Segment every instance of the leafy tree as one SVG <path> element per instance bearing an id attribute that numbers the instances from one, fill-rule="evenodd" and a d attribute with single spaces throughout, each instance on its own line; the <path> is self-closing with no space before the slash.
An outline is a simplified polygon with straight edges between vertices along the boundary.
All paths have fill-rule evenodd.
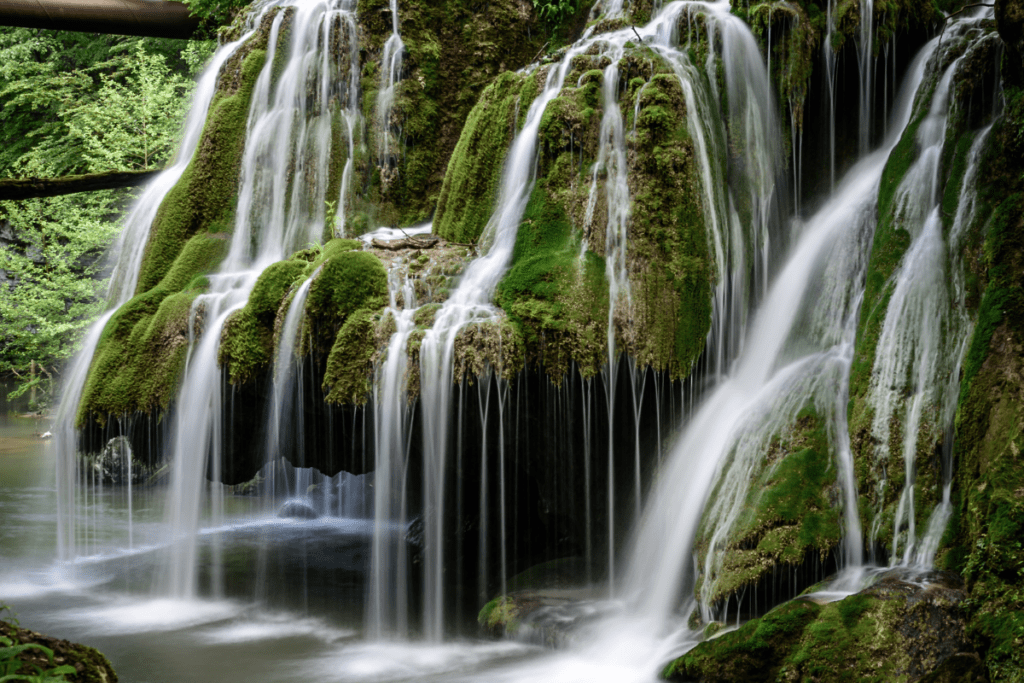
<path id="1" fill-rule="evenodd" d="M 10 143 L 0 148 L 0 175 L 15 177 L 49 177 L 79 173 L 160 168 L 174 152 L 196 73 L 213 49 L 211 43 L 102 36 L 3 28 L 0 32 L 0 136 Z M 108 273 L 103 256 L 120 231 L 120 218 L 138 190 L 112 190 L 16 202 L 0 202 L 0 374 L 12 374 L 26 379 L 33 361 L 51 370 L 72 355 L 81 336 L 107 303 L 101 299 Z M 15 393 L 21 393 L 31 385 L 26 380 Z"/>

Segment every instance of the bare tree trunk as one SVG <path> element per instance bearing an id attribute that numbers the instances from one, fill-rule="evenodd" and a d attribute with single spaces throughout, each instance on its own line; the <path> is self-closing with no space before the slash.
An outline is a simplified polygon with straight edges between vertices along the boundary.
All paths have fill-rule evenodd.
<path id="1" fill-rule="evenodd" d="M 165 0 L 0 0 L 0 25 L 17 26 L 82 32 L 174 38 L 189 38 L 200 24 L 198 18 L 190 16 L 190 9 L 182 3 Z"/>
<path id="2" fill-rule="evenodd" d="M 32 198 L 56 196 L 91 191 L 137 186 L 143 184 L 161 170 L 148 170 L 144 171 L 121 171 L 53 178 L 0 179 L 0 200 L 20 200 Z"/>

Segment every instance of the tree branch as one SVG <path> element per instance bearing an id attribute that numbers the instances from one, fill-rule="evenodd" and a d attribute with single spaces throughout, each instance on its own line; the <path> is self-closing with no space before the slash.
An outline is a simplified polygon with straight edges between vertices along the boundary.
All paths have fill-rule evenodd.
<path id="1" fill-rule="evenodd" d="M 188 38 L 194 33 L 199 23 L 198 17 L 191 16 L 191 9 L 183 3 L 163 0 L 0 0 L 0 25 L 84 32 L 175 38 Z"/>
<path id="2" fill-rule="evenodd" d="M 120 171 L 52 178 L 0 179 L 0 200 L 21 200 L 33 198 L 57 196 L 83 192 L 130 187 L 141 185 L 160 172 L 160 170 L 148 170 L 146 171 Z"/>

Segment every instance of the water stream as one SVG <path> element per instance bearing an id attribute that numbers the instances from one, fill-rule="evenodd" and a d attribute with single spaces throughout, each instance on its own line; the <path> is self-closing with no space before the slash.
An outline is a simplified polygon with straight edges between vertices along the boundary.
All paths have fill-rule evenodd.
<path id="1" fill-rule="evenodd" d="M 0 565 L 0 580 L 39 628 L 58 630 L 96 645 L 124 663 L 124 680 L 182 680 L 201 676 L 235 680 L 653 680 L 663 664 L 701 638 L 687 623 L 697 609 L 705 622 L 741 618 L 713 599 L 733 532 L 773 439 L 790 431 L 808 405 L 825 424 L 841 502 L 840 597 L 858 588 L 851 576 L 864 569 L 864 539 L 847 417 L 851 368 L 883 170 L 903 132 L 918 113 L 917 156 L 892 201 L 912 240 L 896 271 L 877 348 L 869 398 L 879 461 L 901 455 L 905 481 L 896 512 L 892 562 L 929 567 L 951 511 L 951 445 L 944 454 L 942 495 L 923 533 L 915 528 L 914 464 L 922 425 L 949 428 L 971 323 L 959 303 L 965 294 L 959 251 L 976 212 L 974 193 L 985 130 L 971 144 L 952 229 L 943 233 L 938 175 L 958 58 L 939 70 L 937 38 L 917 54 L 894 101 L 882 145 L 871 152 L 871 20 L 857 44 L 861 60 L 860 158 L 842 178 L 835 178 L 834 120 L 829 122 L 833 190 L 813 216 L 787 223 L 801 196 L 789 192 L 779 112 L 758 42 L 725 2 L 672 1 L 646 25 L 583 38 L 539 70 L 544 82 L 514 135 L 479 251 L 426 326 L 405 255 L 392 259 L 388 275 L 390 342 L 375 363 L 371 402 L 360 411 L 376 463 L 372 474 L 325 476 L 278 458 L 285 442 L 302 450 L 302 315 L 319 270 L 292 286 L 291 303 L 280 327 L 268 416 L 265 476 L 286 471 L 288 489 L 270 492 L 315 507 L 308 518 L 275 515 L 262 500 L 229 495 L 219 481 L 228 399 L 217 353 L 224 325 L 245 305 L 263 269 L 323 237 L 329 225 L 342 235 L 356 149 L 362 144 L 356 5 L 353 1 L 263 3 L 242 40 L 221 47 L 200 81 L 177 161 L 148 187 L 128 217 L 110 299 L 119 305 L 133 296 L 150 223 L 197 148 L 219 72 L 267 12 L 276 12 L 248 116 L 237 207 L 228 255 L 189 311 L 187 360 L 169 426 L 170 485 L 155 492 L 82 485 L 76 452 L 75 414 L 93 352 L 114 308 L 93 327 L 67 377 L 53 448 L 19 445 L 33 463 L 0 461 L 4 471 L 27 473 L 15 494 L 0 488 L 0 507 L 20 534 L 56 534 L 59 563 L 29 561 Z M 546 106 L 560 94 L 576 57 L 604 58 L 600 139 L 585 212 L 588 232 L 599 201 L 605 201 L 604 250 L 609 297 L 604 425 L 595 424 L 595 382 L 571 372 L 561 387 L 545 389 L 557 410 L 582 414 L 584 439 L 565 446 L 584 452 L 587 595 L 577 606 L 586 623 L 558 653 L 524 643 L 452 640 L 450 575 L 458 559 L 447 526 L 453 517 L 452 467 L 479 458 L 479 490 L 479 593 L 509 587 L 509 460 L 519 457 L 520 387 L 492 366 L 470 386 L 456 381 L 455 349 L 460 333 L 504 320 L 493 295 L 510 264 L 519 226 L 537 177 L 539 136 Z M 621 360 L 620 328 L 633 306 L 629 269 L 631 136 L 619 102 L 621 61 L 637 38 L 670 68 L 682 88 L 714 274 L 712 322 L 697 380 L 680 387 L 679 402 L 694 410 L 664 433 L 679 430 L 643 501 L 641 413 L 655 411 L 660 450 L 662 383 L 656 374 Z M 381 164 L 391 166 L 394 97 L 403 64 L 397 2 L 393 0 L 377 104 Z M 633 421 L 633 481 L 616 480 L 616 396 L 625 367 Z M 633 489 L 636 519 L 628 543 L 616 538 L 616 499 Z M 591 511 L 601 498 L 608 511 L 606 557 L 594 557 Z M 332 125 L 345 131 L 340 195 L 331 198 Z M 171 662 L 155 674 L 130 658 L 144 648 Z M 825 58 L 832 119 L 835 115 L 835 57 L 826 40 Z M 900 454 L 889 453 L 889 423 L 898 414 L 905 424 Z M 479 443 L 463 443 L 463 419 L 482 424 Z M 591 469 L 607 465 L 607 491 L 591 490 Z M 946 40 L 967 35 L 977 18 L 955 22 Z M 692 62 L 698 38 L 713 46 L 703 64 Z M 591 571 L 603 563 L 607 582 L 595 586 Z M 500 560 L 500 576 L 488 578 L 492 555 Z M 7 512 L 22 505 L 35 512 L 23 518 Z M 707 541 L 702 560 L 694 552 L 699 535 Z M 385 228 L 363 238 L 401 236 Z M 312 490 L 322 491 L 323 505 L 308 502 Z M 56 470 L 55 489 L 43 466 Z M 414 373 L 420 393 L 409 396 Z M 620 15 L 621 1 L 604 8 Z M 593 438 L 606 428 L 607 445 Z"/>

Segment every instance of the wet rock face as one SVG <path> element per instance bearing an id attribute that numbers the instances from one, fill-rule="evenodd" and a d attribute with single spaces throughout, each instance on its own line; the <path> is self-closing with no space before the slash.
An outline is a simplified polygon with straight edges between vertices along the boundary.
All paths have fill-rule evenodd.
<path id="1" fill-rule="evenodd" d="M 998 32 L 1007 47 L 1005 80 L 1009 84 L 1020 86 L 1024 84 L 1024 0 L 995 0 L 995 14 Z"/>
<path id="2" fill-rule="evenodd" d="M 959 576 L 945 572 L 912 573 L 905 570 L 892 570 L 866 589 L 839 601 L 820 605 L 813 602 L 813 595 L 785 603 L 761 618 L 749 622 L 739 629 L 704 642 L 667 667 L 664 674 L 671 680 L 695 680 L 704 682 L 797 680 L 832 681 L 944 681 L 961 669 L 971 672 L 975 656 L 965 634 L 966 620 L 963 605 L 966 594 Z"/>

